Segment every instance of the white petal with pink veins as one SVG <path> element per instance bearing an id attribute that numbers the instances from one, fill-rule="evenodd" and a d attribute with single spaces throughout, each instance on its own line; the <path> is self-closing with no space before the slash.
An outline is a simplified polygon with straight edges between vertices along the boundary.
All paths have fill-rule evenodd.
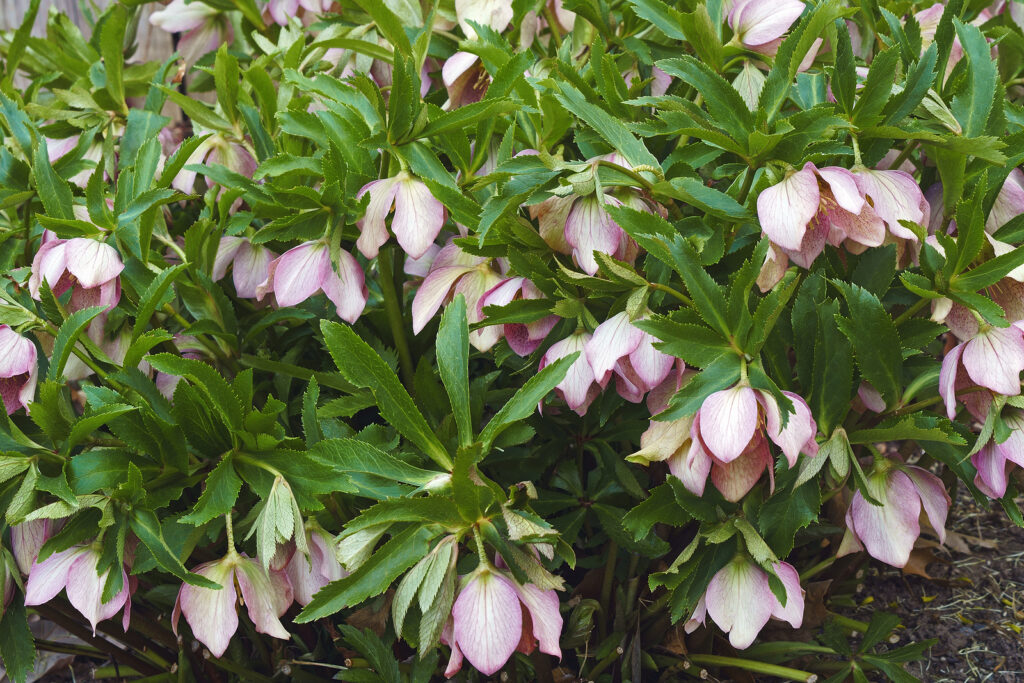
<path id="1" fill-rule="evenodd" d="M 943 400 L 949 420 L 954 419 L 956 412 L 956 396 L 955 387 L 956 377 L 965 343 L 961 343 L 949 351 L 943 358 L 941 366 L 938 391 Z"/>
<path id="2" fill-rule="evenodd" d="M 101 598 L 106 580 L 110 570 L 105 571 L 102 575 L 97 576 L 97 567 L 100 556 L 97 551 L 88 550 L 79 556 L 69 569 L 66 592 L 70 602 L 90 623 L 95 634 L 97 624 L 116 615 L 125 604 L 128 597 L 128 578 L 122 569 L 123 587 L 109 602 L 103 603 Z"/>
<path id="3" fill-rule="evenodd" d="M 801 171 L 796 172 L 781 182 L 762 191 L 757 199 L 758 216 L 762 229 L 772 242 L 785 249 L 794 250 L 800 249 L 808 224 L 818 211 L 820 199 L 818 183 L 813 164 L 808 162 Z"/>
<path id="4" fill-rule="evenodd" d="M 899 471 L 891 471 L 885 474 L 872 476 L 868 481 L 871 495 L 883 505 L 877 506 L 869 503 L 859 491 L 854 495 L 850 509 L 849 519 L 860 542 L 872 557 L 896 567 L 904 567 L 920 531 L 918 518 L 921 508 L 921 500 L 913 483 L 907 475 Z"/>
<path id="5" fill-rule="evenodd" d="M 396 183 L 395 207 L 392 228 L 401 247 L 410 257 L 419 258 L 426 253 L 437 237 L 445 220 L 444 207 L 430 192 L 425 183 L 413 178 L 406 178 Z"/>
<path id="6" fill-rule="evenodd" d="M 744 649 L 750 646 L 771 615 L 774 607 L 778 603 L 771 591 L 767 575 L 750 561 L 738 557 L 717 572 L 709 583 L 705 596 L 707 613 L 721 629 L 729 634 L 730 643 L 737 649 Z"/>
<path id="7" fill-rule="evenodd" d="M 465 658 L 484 675 L 490 676 L 501 668 L 516 649 L 522 634 L 522 609 L 518 595 L 511 581 L 497 573 L 485 570 L 473 577 L 462 587 L 452 609 L 454 639 Z"/>
<path id="8" fill-rule="evenodd" d="M 798 573 L 793 566 L 785 562 L 778 562 L 773 565 L 776 574 L 785 587 L 787 599 L 784 606 L 776 599 L 776 607 L 771 616 L 786 621 L 794 628 L 801 628 L 804 609 L 804 592 L 800 585 Z"/>
<path id="9" fill-rule="evenodd" d="M 897 170 L 886 170 L 880 171 L 865 169 L 854 173 L 858 186 L 863 194 L 870 199 L 874 211 L 887 225 L 890 231 L 897 237 L 916 240 L 916 234 L 899 224 L 900 219 L 920 224 L 925 217 L 925 213 L 922 209 L 923 193 L 912 176 L 905 172 Z"/>
<path id="10" fill-rule="evenodd" d="M 258 632 L 286 640 L 292 637 L 278 619 L 279 601 L 278 592 L 283 588 L 280 584 L 276 586 L 260 564 L 256 560 L 243 555 L 237 564 L 235 575 L 249 615 Z M 290 593 L 287 602 L 292 602 Z"/>
<path id="11" fill-rule="evenodd" d="M 951 499 L 939 477 L 919 467 L 910 466 L 906 468 L 905 472 L 915 485 L 928 520 L 941 542 L 945 542 L 945 526 L 948 510 L 951 503 Z"/>
<path id="12" fill-rule="evenodd" d="M 782 426 L 780 409 L 772 396 L 766 392 L 760 391 L 758 400 L 764 408 L 768 436 L 782 449 L 791 468 L 795 465 L 801 451 L 812 456 L 816 454 L 816 449 L 812 444 L 817 431 L 817 427 L 810 410 L 803 398 L 791 392 L 783 392 L 792 402 L 795 412 L 789 414 L 785 429 Z"/>
<path id="13" fill-rule="evenodd" d="M 565 223 L 565 240 L 573 249 L 573 255 L 580 268 L 589 275 L 597 274 L 598 266 L 592 252 L 598 251 L 608 255 L 614 255 L 620 246 L 622 231 L 611 219 L 599 201 L 593 197 L 586 197 L 577 200 L 570 210 Z"/>
<path id="14" fill-rule="evenodd" d="M 318 292 L 330 271 L 329 251 L 325 244 L 318 242 L 308 242 L 288 250 L 274 261 L 273 280 L 273 289 L 279 306 L 294 306 L 304 301 Z"/>
<path id="15" fill-rule="evenodd" d="M 748 0 L 737 14 L 738 26 L 733 26 L 743 44 L 750 46 L 760 46 L 782 37 L 803 12 L 806 6 L 798 0 Z"/>
<path id="16" fill-rule="evenodd" d="M 1016 395 L 1020 393 L 1019 373 L 1024 369 L 1024 336 L 1018 327 L 1011 326 L 1007 328 L 991 328 L 965 343 L 962 356 L 963 364 L 971 380 L 998 393 L 1006 395 Z"/>
<path id="17" fill-rule="evenodd" d="M 76 278 L 83 287 L 88 288 L 96 287 L 117 277 L 123 271 L 124 266 L 118 253 L 113 247 L 97 240 L 85 238 L 75 238 L 68 241 L 67 246 L 67 268 Z"/>
<path id="18" fill-rule="evenodd" d="M 66 550 L 54 553 L 41 562 L 35 562 L 30 569 L 25 587 L 25 602 L 26 606 L 42 605 L 57 596 L 66 585 L 69 572 L 72 566 L 82 554 L 86 552 L 86 548 L 79 546 L 75 546 Z"/>
<path id="19" fill-rule="evenodd" d="M 183 615 L 197 640 L 204 644 L 215 657 L 221 657 L 226 650 L 230 641 L 238 626 L 238 618 L 235 605 L 237 596 L 234 577 L 235 573 L 234 564 L 229 560 L 225 559 L 219 561 L 206 563 L 196 567 L 191 571 L 223 586 L 218 590 L 182 584 L 172 618 L 172 625 L 176 634 L 179 615 Z"/>
<path id="20" fill-rule="evenodd" d="M 336 270 L 328 264 L 329 270 L 322 284 L 322 288 L 327 297 L 335 304 L 338 316 L 349 323 L 354 323 L 364 310 L 367 299 L 368 293 L 365 283 L 365 275 L 355 258 L 345 250 L 340 250 L 338 255 L 339 259 L 338 265 Z"/>
<path id="21" fill-rule="evenodd" d="M 357 200 L 369 191 L 370 197 L 364 216 L 356 222 L 360 230 L 360 235 L 356 243 L 358 249 L 367 259 L 376 257 L 381 246 L 387 242 L 388 234 L 385 219 L 391 209 L 398 190 L 398 177 L 373 181 L 364 186 L 357 194 Z"/>
<path id="22" fill-rule="evenodd" d="M 724 462 L 729 462 L 739 457 L 747 447 L 754 435 L 758 420 L 758 404 L 755 392 L 749 387 L 738 386 L 716 392 L 707 397 L 699 410 L 700 420 L 700 436 L 711 455 Z"/>
<path id="23" fill-rule="evenodd" d="M 595 376 L 599 381 L 603 381 L 609 376 L 619 359 L 635 351 L 643 337 L 643 332 L 632 324 L 627 313 L 623 311 L 613 316 L 598 326 L 590 340 L 586 345 L 585 354 Z"/>
<path id="24" fill-rule="evenodd" d="M 563 621 L 559 608 L 559 599 L 556 591 L 552 589 L 543 590 L 533 584 L 520 585 L 513 584 L 520 599 L 529 612 L 533 636 L 537 639 L 540 651 L 556 657 L 561 658 L 561 650 L 559 644 Z"/>

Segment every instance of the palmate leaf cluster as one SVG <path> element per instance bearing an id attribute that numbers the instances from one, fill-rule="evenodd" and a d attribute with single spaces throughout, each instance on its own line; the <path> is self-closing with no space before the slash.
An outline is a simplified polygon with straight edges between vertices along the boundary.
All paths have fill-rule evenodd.
<path id="1" fill-rule="evenodd" d="M 980 17 L 981 4 L 950 0 L 931 37 L 912 16 L 925 3 L 813 1 L 770 56 L 731 40 L 728 5 L 718 0 L 561 0 L 575 22 L 562 31 L 549 3 L 514 0 L 505 32 L 477 23 L 467 38 L 452 2 L 345 0 L 326 13 L 276 25 L 258 0 L 207 0 L 227 40 L 192 63 L 138 59 L 142 2 L 114 3 L 82 30 L 61 13 L 49 14 L 44 35 L 30 33 L 38 1 L 20 27 L 0 39 L 4 65 L 0 89 L 0 319 L 39 348 L 39 385 L 29 412 L 0 410 L 0 503 L 7 525 L 61 519 L 38 558 L 94 541 L 101 550 L 100 572 L 126 565 L 141 614 L 169 614 L 180 584 L 215 587 L 193 569 L 225 554 L 230 516 L 237 545 L 269 568 L 279 545 L 305 549 L 307 523 L 334 536 L 347 573 L 287 615 L 296 642 L 234 645 L 225 659 L 273 673 L 282 661 L 344 663 L 333 639 L 360 653 L 372 669 L 344 680 L 428 680 L 440 674 L 440 645 L 463 575 L 496 556 L 517 583 L 562 591 L 564 666 L 633 681 L 680 664 L 659 645 L 670 625 L 690 617 L 714 575 L 740 553 L 768 571 L 775 595 L 785 594 L 771 567 L 784 559 L 803 570 L 834 554 L 843 530 L 822 517 L 823 500 L 849 501 L 885 443 L 983 501 L 969 455 L 1010 435 L 999 409 L 1021 407 L 1019 396 L 999 400 L 980 430 L 964 410 L 950 420 L 937 393 L 949 330 L 927 314 L 950 301 L 972 311 L 981 324 L 1003 329 L 1016 318 L 990 297 L 1024 261 L 1024 218 L 1011 218 L 993 236 L 1011 248 L 994 255 L 985 223 L 1011 171 L 1024 161 L 1024 34 L 1008 12 Z M 804 397 L 816 422 L 819 453 L 789 468 L 783 457 L 740 502 L 729 502 L 712 484 L 698 497 L 660 463 L 627 462 L 653 418 L 647 405 L 622 399 L 610 383 L 580 417 L 556 393 L 583 354 L 539 364 L 552 344 L 623 311 L 688 373 L 655 421 L 691 418 L 710 395 L 744 381 L 777 401 L 786 421 L 795 407 L 785 391 Z M 476 310 L 464 294 L 446 297 L 444 311 L 413 335 L 410 308 L 422 283 L 392 240 L 374 259 L 360 258 L 369 302 L 356 324 L 343 323 L 322 295 L 288 308 L 244 298 L 212 273 L 222 237 L 243 237 L 278 254 L 310 240 L 352 252 L 369 199 L 360 188 L 403 172 L 416 176 L 444 207 L 451 243 L 509 277 L 526 277 L 544 296 Z M 761 230 L 757 196 L 806 164 L 887 169 L 908 162 L 920 187 L 943 186 L 921 222 L 903 225 L 918 237 L 916 251 L 895 240 L 859 252 L 828 246 L 809 268 L 792 267 L 766 292 L 757 283 L 772 246 Z M 591 276 L 542 237 L 535 209 L 550 199 L 605 194 L 634 192 L 657 210 L 607 203 L 606 213 L 638 247 L 636 259 L 595 252 L 598 271 Z M 104 239 L 123 259 L 118 306 L 69 310 L 69 297 L 45 283 L 34 297 L 28 284 L 43 233 L 58 239 Z M 0 652 L 12 676 L 24 678 L 33 658 L 22 594 L 16 590 L 0 624 Z M 487 88 L 479 101 L 450 107 L 440 67 L 458 51 L 476 54 Z M 521 358 L 504 341 L 482 353 L 471 335 L 489 326 L 538 323 L 550 315 L 559 319 L 538 349 Z M 902 681 L 901 657 L 851 649 L 832 627 L 820 641 L 842 658 Z M 248 174 L 196 151 L 210 143 L 243 147 L 256 165 Z M 1024 524 L 1012 479 L 1001 503 L 1013 523 Z M 205 668 L 185 647 L 177 664 L 201 681 Z M 522 659 L 521 681 L 550 675 L 537 660 Z M 857 394 L 867 384 L 885 408 L 866 411 Z M 104 600 L 123 590 L 122 573 L 108 572 Z M 199 177 L 190 192 L 174 185 L 187 172 Z M 72 136 L 76 145 L 57 157 L 52 148 Z M 671 78 L 669 89 L 653 95 L 659 76 Z M 68 381 L 68 368 L 85 366 L 85 376 Z M 542 20 L 542 38 L 523 39 Z M 359 629 L 375 614 L 376 634 Z"/>

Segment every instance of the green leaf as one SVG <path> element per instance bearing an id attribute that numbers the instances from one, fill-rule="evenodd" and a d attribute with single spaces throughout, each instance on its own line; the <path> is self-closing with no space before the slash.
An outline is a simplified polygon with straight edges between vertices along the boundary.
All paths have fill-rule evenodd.
<path id="1" fill-rule="evenodd" d="M 185 264 L 179 264 L 163 270 L 155 276 L 142 296 L 137 309 L 136 318 L 133 328 L 132 341 L 139 339 L 149 325 L 150 319 L 162 301 L 167 290 L 180 273 L 186 268 Z"/>
<path id="2" fill-rule="evenodd" d="M 239 69 L 237 59 L 228 52 L 228 43 L 224 42 L 216 52 L 214 67 L 214 74 L 216 94 L 222 110 L 233 122 L 237 117 L 237 109 L 239 85 Z"/>
<path id="3" fill-rule="evenodd" d="M 884 116 L 883 123 L 887 125 L 899 124 L 916 109 L 926 95 L 934 80 L 937 55 L 936 45 L 932 43 L 923 53 L 913 69 L 906 78 L 903 91 L 891 97 L 883 110 Z"/>
<path id="4" fill-rule="evenodd" d="M 404 462 L 369 443 L 355 439 L 326 439 L 317 443 L 310 449 L 311 453 L 331 466 L 335 471 L 345 473 L 365 473 L 415 486 L 424 486 L 445 474 L 437 471 L 426 470 Z"/>
<path id="5" fill-rule="evenodd" d="M 296 623 L 305 623 L 334 614 L 344 608 L 356 605 L 369 598 L 383 593 L 399 575 L 426 555 L 429 549 L 429 542 L 437 533 L 429 526 L 413 526 L 395 535 L 379 549 L 371 555 L 369 559 L 348 576 L 327 585 L 316 594 L 313 599 L 295 618 Z"/>
<path id="6" fill-rule="evenodd" d="M 320 393 L 318 384 L 315 378 L 311 378 L 303 395 L 302 406 L 301 420 L 307 448 L 311 447 L 321 440 L 323 437 L 317 417 L 317 405 Z"/>
<path id="7" fill-rule="evenodd" d="M 72 425 L 65 447 L 65 452 L 84 441 L 100 427 L 128 412 L 138 410 L 136 406 L 118 403 L 110 403 L 94 409 L 81 417 Z"/>
<path id="8" fill-rule="evenodd" d="M 703 97 L 709 113 L 716 124 L 722 127 L 736 140 L 742 142 L 746 141 L 754 126 L 754 118 L 750 109 L 735 88 L 708 65 L 686 54 L 681 58 L 657 61 L 658 67 L 670 75 L 676 76 L 686 83 L 694 87 Z"/>
<path id="9" fill-rule="evenodd" d="M 487 99 L 478 102 L 465 105 L 444 113 L 430 121 L 423 129 L 415 134 L 416 138 L 420 139 L 444 134 L 456 130 L 464 130 L 482 121 L 491 119 L 520 108 L 518 104 L 505 98 Z"/>
<path id="10" fill-rule="evenodd" d="M 901 344 L 897 330 L 891 318 L 877 297 L 858 285 L 836 282 L 846 301 L 849 309 L 850 317 L 836 316 L 838 327 L 852 344 L 862 376 L 873 385 L 885 399 L 887 404 L 894 404 L 899 397 L 901 382 L 902 363 Z"/>
<path id="11" fill-rule="evenodd" d="M 436 340 L 436 352 L 439 374 L 449 397 L 458 431 L 460 447 L 465 447 L 472 443 L 473 435 L 470 406 L 469 379 L 469 333 L 465 297 L 460 294 L 446 307 L 442 316 Z"/>
<path id="12" fill-rule="evenodd" d="M 564 378 L 570 367 L 577 359 L 579 351 L 559 359 L 534 375 L 526 382 L 486 425 L 480 435 L 484 453 L 488 452 L 497 436 L 511 425 L 532 415 L 536 410 L 538 405 Z"/>
<path id="13" fill-rule="evenodd" d="M 50 380 L 59 381 L 63 374 L 64 368 L 75 344 L 90 322 L 107 309 L 103 306 L 95 306 L 73 312 L 60 327 L 54 343 L 48 374 Z"/>
<path id="14" fill-rule="evenodd" d="M 623 123 L 598 106 L 588 101 L 580 91 L 567 83 L 558 83 L 559 92 L 555 96 L 566 108 L 590 126 L 610 145 L 621 153 L 632 166 L 649 166 L 653 168 L 660 168 L 660 164 L 643 143 L 630 132 Z"/>
<path id="15" fill-rule="evenodd" d="M 688 40 L 683 28 L 683 14 L 660 0 L 629 0 L 633 7 L 633 11 L 640 17 L 659 29 L 669 38 L 675 40 Z"/>
<path id="16" fill-rule="evenodd" d="M 883 108 L 891 97 L 891 88 L 894 81 L 897 68 L 900 63 L 900 50 L 894 47 L 876 54 L 871 63 L 866 80 L 854 107 L 852 121 L 858 128 L 865 128 L 878 122 Z"/>
<path id="17" fill-rule="evenodd" d="M 786 557 L 792 549 L 796 532 L 814 522 L 817 518 L 820 507 L 820 493 L 818 484 L 813 481 L 793 489 L 789 487 L 797 477 L 798 472 L 796 467 L 776 476 L 776 493 L 769 497 L 761 507 L 758 517 L 758 526 L 765 541 L 779 557 Z M 825 461 L 824 457 L 820 453 L 815 459 Z"/>
<path id="18" fill-rule="evenodd" d="M 875 428 L 854 431 L 849 434 L 849 442 L 853 444 L 911 440 L 936 442 L 957 445 L 966 445 L 966 440 L 954 430 L 951 422 L 945 418 L 922 413 L 905 416 L 895 421 L 890 421 Z"/>
<path id="19" fill-rule="evenodd" d="M 671 486 L 667 484 L 662 484 L 650 491 L 650 495 L 626 514 L 622 521 L 623 527 L 633 535 L 634 540 L 639 541 L 648 535 L 655 524 L 662 523 L 674 526 L 682 526 L 692 518 L 678 504 Z"/>
<path id="20" fill-rule="evenodd" d="M 1024 245 L 994 258 L 977 267 L 956 276 L 951 283 L 955 289 L 975 292 L 994 284 L 1003 278 L 1011 271 L 1024 264 Z"/>
<path id="21" fill-rule="evenodd" d="M 849 31 L 846 26 L 837 24 L 836 58 L 831 81 L 831 90 L 840 108 L 848 115 L 852 113 L 855 103 L 855 92 L 857 80 L 853 50 Z"/>
<path id="22" fill-rule="evenodd" d="M 156 514 L 150 510 L 135 507 L 132 511 L 130 522 L 131 529 L 150 552 L 157 564 L 164 570 L 191 585 L 204 588 L 219 590 L 220 585 L 200 575 L 188 571 L 177 556 L 164 539 L 163 532 Z"/>
<path id="23" fill-rule="evenodd" d="M 386 3 L 379 0 L 355 0 L 356 4 L 369 15 L 380 32 L 396 49 L 400 53 L 412 57 L 412 47 L 403 27 L 403 23 L 389 8 Z"/>
<path id="24" fill-rule="evenodd" d="M 46 212 L 51 217 L 59 219 L 71 220 L 75 218 L 73 211 L 73 196 L 68 182 L 56 174 L 49 160 L 46 140 L 41 135 L 33 140 L 34 157 L 32 169 L 35 187 Z"/>
<path id="25" fill-rule="evenodd" d="M 697 311 L 703 319 L 726 339 L 731 338 L 731 325 L 727 318 L 725 294 L 721 286 L 716 283 L 701 265 L 694 251 L 687 243 L 677 240 L 672 249 L 677 265 L 677 269 L 680 273 Z"/>
<path id="26" fill-rule="evenodd" d="M 200 361 L 167 353 L 149 355 L 147 360 L 155 370 L 188 379 L 202 391 L 216 410 L 224 417 L 227 425 L 236 430 L 242 428 L 243 410 L 240 400 L 230 385 L 217 370 Z"/>
<path id="27" fill-rule="evenodd" d="M 706 185 L 700 179 L 689 177 L 676 177 L 669 182 L 670 188 L 665 192 L 675 197 L 710 214 L 726 220 L 734 221 L 751 219 L 752 215 L 747 209 L 730 196 Z"/>
<path id="28" fill-rule="evenodd" d="M 23 598 L 19 595 L 4 609 L 0 622 L 0 652 L 7 675 L 17 683 L 25 683 L 28 674 L 32 672 L 36 654 L 33 635 L 29 628 Z"/>
<path id="29" fill-rule="evenodd" d="M 976 137 L 984 134 L 996 93 L 998 76 L 997 65 L 991 54 L 991 47 L 979 28 L 971 24 L 965 24 L 954 16 L 953 24 L 962 46 L 968 66 L 968 77 L 965 88 L 954 97 L 950 108 L 962 128 L 964 137 Z"/>
<path id="30" fill-rule="evenodd" d="M 128 18 L 126 9 L 121 3 L 113 5 L 103 18 L 100 30 L 99 40 L 106 80 L 106 90 L 119 108 L 124 109 L 125 105 L 125 90 L 123 77 L 124 63 L 124 48 L 125 32 Z"/>
<path id="31" fill-rule="evenodd" d="M 180 518 L 179 523 L 199 526 L 221 515 L 228 514 L 236 501 L 241 488 L 242 481 L 234 469 L 233 460 L 233 455 L 229 453 L 223 457 L 217 465 L 206 478 L 205 487 L 198 500 L 190 513 Z"/>
<path id="32" fill-rule="evenodd" d="M 453 464 L 450 456 L 392 370 L 368 344 L 357 336 L 351 327 L 325 320 L 321 324 L 321 330 L 327 347 L 343 377 L 358 387 L 370 389 L 376 400 L 382 416 L 404 436 L 444 469 L 450 470 Z"/>
<path id="33" fill-rule="evenodd" d="M 740 377 L 742 359 L 736 353 L 726 352 L 721 355 L 694 377 L 678 392 L 673 396 L 667 409 L 655 418 L 659 420 L 668 421 L 695 414 L 706 398 L 715 392 L 732 386 Z"/>

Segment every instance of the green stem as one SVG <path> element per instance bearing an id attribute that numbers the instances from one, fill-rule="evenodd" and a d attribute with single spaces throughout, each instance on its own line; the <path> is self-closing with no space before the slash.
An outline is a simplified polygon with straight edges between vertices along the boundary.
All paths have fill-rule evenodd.
<path id="1" fill-rule="evenodd" d="M 550 7 L 545 1 L 542 12 L 548 24 L 549 29 L 556 48 L 556 51 L 561 48 L 562 40 L 560 33 L 560 26 Z"/>
<path id="2" fill-rule="evenodd" d="M 828 612 L 828 616 L 834 620 L 839 625 L 845 628 L 863 633 L 867 631 L 869 624 L 840 615 L 833 612 Z"/>
<path id="3" fill-rule="evenodd" d="M 813 577 L 832 566 L 838 557 L 833 555 L 822 561 L 800 574 L 800 578 L 801 582 L 805 581 Z"/>
<path id="4" fill-rule="evenodd" d="M 406 334 L 401 304 L 395 282 L 395 275 L 394 264 L 397 253 L 394 248 L 389 246 L 382 249 L 377 259 L 380 276 L 380 284 L 385 309 L 388 319 L 394 343 L 398 353 L 401 374 L 403 382 L 408 390 L 412 391 L 414 384 L 414 377 L 415 367 Z"/>
<path id="5" fill-rule="evenodd" d="M 315 378 L 320 386 L 327 387 L 350 393 L 356 392 L 356 387 L 343 379 L 338 373 L 319 372 L 296 365 L 274 360 L 261 358 L 251 354 L 241 354 L 240 361 L 242 366 L 277 374 L 281 374 L 307 380 Z"/>
<path id="6" fill-rule="evenodd" d="M 235 548 L 232 517 L 230 510 L 225 516 L 225 526 L 228 549 L 229 553 L 235 553 Z"/>
<path id="7" fill-rule="evenodd" d="M 652 289 L 666 293 L 680 301 L 688 306 L 692 307 L 693 303 L 691 299 L 673 288 L 663 284 L 657 283 L 648 283 L 648 286 Z"/>
<path id="8" fill-rule="evenodd" d="M 600 621 L 603 640 L 606 635 L 606 626 L 610 619 L 611 597 L 615 574 L 615 570 L 618 552 L 618 547 L 616 542 L 610 541 L 606 549 L 607 554 L 602 582 L 600 606 L 605 613 L 605 618 Z"/>
<path id="9" fill-rule="evenodd" d="M 917 140 L 912 140 L 901 152 L 893 162 L 889 165 L 889 169 L 897 169 L 906 161 L 916 148 L 919 143 Z"/>
<path id="10" fill-rule="evenodd" d="M 622 647 L 617 647 L 612 652 L 599 662 L 595 666 L 588 674 L 588 680 L 596 680 L 599 674 L 614 663 L 622 655 L 624 651 Z"/>
<path id="11" fill-rule="evenodd" d="M 690 661 L 699 665 L 731 667 L 792 680 L 812 683 L 818 679 L 817 675 L 813 673 L 783 666 L 738 658 L 715 655 L 695 654 L 689 656 Z"/>
<path id="12" fill-rule="evenodd" d="M 899 326 L 930 303 L 931 299 L 920 299 L 910 306 L 894 319 L 894 325 Z"/>
<path id="13" fill-rule="evenodd" d="M 746 200 L 752 186 L 754 178 L 756 175 L 757 169 L 753 167 L 748 167 L 739 195 L 737 198 L 737 202 L 742 205 Z"/>

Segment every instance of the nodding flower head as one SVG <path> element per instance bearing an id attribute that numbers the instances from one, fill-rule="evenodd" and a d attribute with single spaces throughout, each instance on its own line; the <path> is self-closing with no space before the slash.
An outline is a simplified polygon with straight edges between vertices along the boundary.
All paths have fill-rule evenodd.
<path id="1" fill-rule="evenodd" d="M 37 355 L 36 347 L 30 340 L 19 335 L 7 325 L 0 325 L 0 393 L 8 415 L 23 407 L 27 409 L 33 399 L 38 378 Z"/>

